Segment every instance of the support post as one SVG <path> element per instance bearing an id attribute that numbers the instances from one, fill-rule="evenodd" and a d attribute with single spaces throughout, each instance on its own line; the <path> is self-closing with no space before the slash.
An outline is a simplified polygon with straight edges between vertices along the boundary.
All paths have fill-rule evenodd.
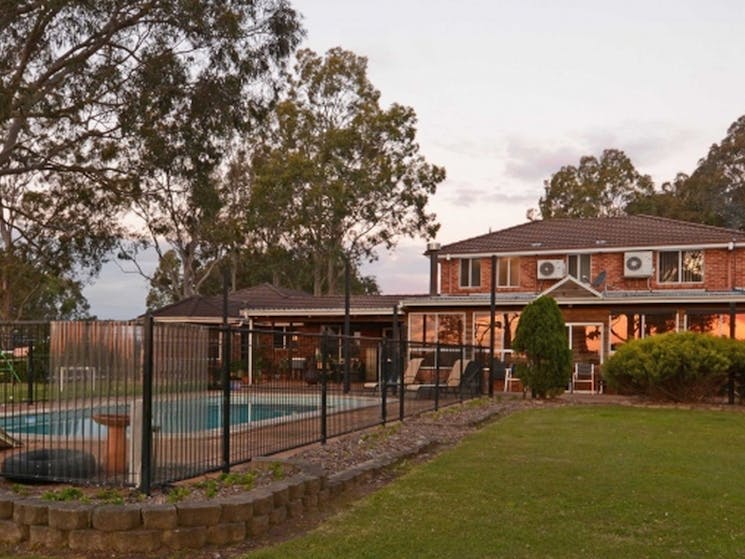
<path id="1" fill-rule="evenodd" d="M 153 474 L 152 451 L 152 410 L 153 388 L 153 359 L 154 321 L 152 315 L 148 313 L 144 320 L 143 337 L 143 380 L 142 393 L 143 399 L 141 419 L 142 423 L 141 459 L 140 472 L 141 470 L 140 491 L 146 495 L 150 495 Z"/>
<path id="2" fill-rule="evenodd" d="M 729 307 L 729 337 L 734 340 L 736 336 L 736 306 L 734 302 L 730 302 Z M 730 369 L 728 381 L 728 404 L 734 405 L 735 401 L 735 375 L 734 370 Z"/>
<path id="3" fill-rule="evenodd" d="M 495 348 L 496 306 L 496 271 L 497 259 L 495 255 L 491 256 L 491 284 L 490 307 L 490 334 L 489 338 L 490 350 L 489 380 L 488 393 L 490 397 L 494 397 L 494 392 L 493 387 L 494 383 L 495 363 Z"/>
<path id="4" fill-rule="evenodd" d="M 321 388 L 321 410 L 320 419 L 321 423 L 320 427 L 321 433 L 321 443 L 326 445 L 327 439 L 327 373 L 328 359 L 327 352 L 329 340 L 327 331 L 324 329 L 321 340 L 321 350 L 322 356 L 320 376 Z"/>
<path id="5" fill-rule="evenodd" d="M 231 419 L 230 414 L 230 359 L 231 355 L 230 340 L 230 331 L 228 321 L 228 304 L 229 270 L 227 266 L 223 269 L 222 312 L 222 369 L 221 373 L 222 381 L 222 398 L 223 402 L 222 407 L 222 471 L 227 474 L 230 469 L 230 423 Z"/>
<path id="6" fill-rule="evenodd" d="M 349 256 L 345 256 L 345 278 L 344 276 L 345 301 L 343 352 L 344 365 L 343 374 L 343 391 L 346 395 L 350 390 L 350 345 L 351 327 L 350 306 L 351 274 Z"/>

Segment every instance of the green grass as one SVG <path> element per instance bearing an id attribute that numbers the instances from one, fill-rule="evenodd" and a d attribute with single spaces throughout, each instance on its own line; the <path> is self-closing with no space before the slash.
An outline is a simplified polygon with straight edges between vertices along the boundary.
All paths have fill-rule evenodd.
<path id="1" fill-rule="evenodd" d="M 742 557 L 745 540 L 745 413 L 730 412 L 639 409 L 624 407 L 567 407 L 541 409 L 514 414 L 488 427 L 430 463 L 412 469 L 399 480 L 299 539 L 245 556 L 252 558 L 283 557 L 360 557 L 524 558 L 547 557 L 637 558 L 648 557 Z"/>

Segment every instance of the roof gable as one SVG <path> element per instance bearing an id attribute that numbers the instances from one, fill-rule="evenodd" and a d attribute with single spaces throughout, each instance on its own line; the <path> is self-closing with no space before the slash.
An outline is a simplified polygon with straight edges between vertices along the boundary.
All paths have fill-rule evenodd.
<path id="1" fill-rule="evenodd" d="M 538 254 L 544 252 L 596 249 L 603 250 L 629 248 L 653 248 L 669 246 L 682 246 L 716 244 L 726 245 L 730 241 L 745 243 L 745 233 L 735 230 L 645 215 L 575 219 L 563 218 L 533 221 L 498 231 L 442 246 L 441 255 L 466 254 L 519 253 Z"/>
<path id="2" fill-rule="evenodd" d="M 568 298 L 572 299 L 585 298 L 601 298 L 603 295 L 588 284 L 580 282 L 572 276 L 567 276 L 560 281 L 542 292 L 539 296 L 549 295 L 556 299 L 564 299 Z"/>

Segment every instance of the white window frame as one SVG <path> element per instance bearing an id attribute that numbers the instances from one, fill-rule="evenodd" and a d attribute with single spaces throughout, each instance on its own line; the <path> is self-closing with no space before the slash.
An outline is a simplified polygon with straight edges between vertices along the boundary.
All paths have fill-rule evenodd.
<path id="1" fill-rule="evenodd" d="M 481 267 L 482 263 L 480 258 L 461 258 L 459 265 L 459 286 L 462 288 L 477 288 L 481 287 Z M 467 277 L 464 277 L 464 265 L 467 261 Z M 478 267 L 477 273 L 474 273 L 474 267 Z"/>
<path id="2" fill-rule="evenodd" d="M 686 250 L 679 250 L 659 251 L 657 255 L 657 281 L 661 284 L 680 284 L 684 283 L 693 284 L 700 284 L 704 283 L 705 273 L 704 251 L 700 249 L 690 249 Z M 695 252 L 700 253 L 701 263 L 701 279 L 697 280 L 683 280 L 684 268 L 683 270 L 684 255 L 687 253 L 692 253 Z M 678 262 L 677 267 L 677 278 L 673 279 L 663 280 L 662 276 L 663 272 L 661 264 L 662 254 L 672 254 L 677 252 L 677 258 Z"/>
<path id="3" fill-rule="evenodd" d="M 567 257 L 567 274 L 580 281 L 586 283 L 590 283 L 592 271 L 592 258 L 590 254 L 584 253 L 578 253 L 576 254 L 569 254 Z M 582 260 L 586 258 L 587 260 L 587 276 L 582 276 Z M 574 265 L 572 264 L 572 260 L 574 260 Z"/>
<path id="4" fill-rule="evenodd" d="M 520 283 L 520 266 L 521 260 L 519 256 L 506 256 L 497 258 L 497 270 L 496 277 L 497 287 L 519 287 Z M 502 283 L 502 266 L 506 263 L 507 269 L 506 274 L 507 283 Z M 513 264 L 517 267 L 516 276 L 514 279 L 516 283 L 512 283 L 513 277 Z"/>

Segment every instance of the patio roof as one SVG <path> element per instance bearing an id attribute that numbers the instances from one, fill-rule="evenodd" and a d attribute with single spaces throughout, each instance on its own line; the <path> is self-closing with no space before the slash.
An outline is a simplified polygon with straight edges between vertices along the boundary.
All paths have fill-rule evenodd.
<path id="1" fill-rule="evenodd" d="M 611 290 L 596 292 L 598 296 L 590 296 L 588 291 L 571 290 L 545 293 L 555 298 L 560 305 L 591 306 L 612 306 L 616 304 L 625 306 L 657 304 L 705 304 L 720 305 L 732 303 L 739 305 L 745 305 L 745 292 L 740 290 L 732 291 L 676 290 L 653 290 L 643 291 Z M 410 311 L 417 308 L 474 307 L 490 307 L 490 293 L 473 293 L 466 295 L 440 295 L 401 300 L 401 305 Z M 496 304 L 501 307 L 508 306 L 522 307 L 544 294 L 533 292 L 495 293 Z"/>

